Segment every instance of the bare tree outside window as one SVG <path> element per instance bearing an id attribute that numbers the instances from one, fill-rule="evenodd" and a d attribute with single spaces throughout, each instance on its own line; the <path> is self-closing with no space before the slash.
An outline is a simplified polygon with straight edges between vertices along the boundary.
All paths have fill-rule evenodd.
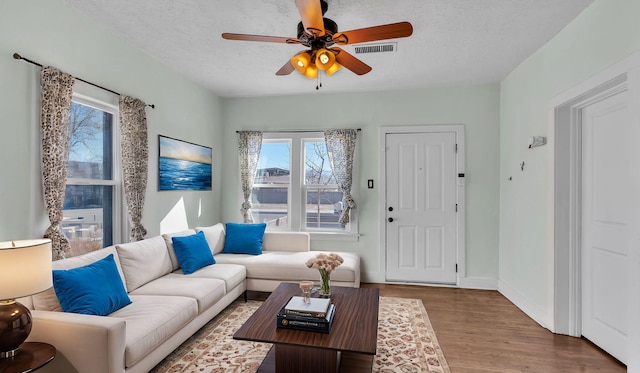
<path id="1" fill-rule="evenodd" d="M 324 141 L 308 141 L 305 145 L 305 184 L 307 187 L 307 227 L 313 227 L 320 228 L 329 223 L 327 216 L 332 218 L 336 210 L 334 205 L 339 202 L 334 201 L 336 192 L 336 181 L 331 171 L 327 149 Z"/>
<path id="2" fill-rule="evenodd" d="M 70 111 L 69 131 L 70 141 L 70 158 L 74 155 L 79 156 L 81 151 L 92 155 L 92 159 L 96 160 L 102 156 L 102 149 L 95 149 L 93 146 L 97 137 L 102 134 L 103 118 L 104 112 L 90 107 L 73 103 L 71 106 Z M 96 154 L 97 150 L 101 154 Z"/>

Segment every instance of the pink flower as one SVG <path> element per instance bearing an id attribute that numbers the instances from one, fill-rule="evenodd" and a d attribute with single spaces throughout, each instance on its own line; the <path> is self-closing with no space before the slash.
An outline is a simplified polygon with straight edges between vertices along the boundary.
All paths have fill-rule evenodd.
<path id="1" fill-rule="evenodd" d="M 343 258 L 339 255 L 335 253 L 326 254 L 324 253 L 319 253 L 313 258 L 308 259 L 305 265 L 309 268 L 319 269 L 324 270 L 328 272 L 332 271 L 343 263 Z"/>

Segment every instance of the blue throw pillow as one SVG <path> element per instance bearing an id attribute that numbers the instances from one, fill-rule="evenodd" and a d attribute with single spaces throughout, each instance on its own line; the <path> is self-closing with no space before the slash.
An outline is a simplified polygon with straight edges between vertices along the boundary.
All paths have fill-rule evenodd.
<path id="1" fill-rule="evenodd" d="M 172 237 L 173 246 L 177 259 L 184 274 L 190 274 L 207 265 L 215 264 L 215 260 L 205 237 L 204 232 L 201 231 L 193 235 L 185 236 Z"/>
<path id="2" fill-rule="evenodd" d="M 64 312 L 105 316 L 131 303 L 123 284 L 116 265 L 113 254 L 109 254 L 107 257 L 86 266 L 65 270 L 53 270 L 53 286 Z"/>
<path id="3" fill-rule="evenodd" d="M 224 247 L 222 252 L 224 253 L 245 254 L 258 255 L 262 254 L 262 247 L 266 223 L 256 224 L 246 224 L 226 223 L 226 227 Z"/>

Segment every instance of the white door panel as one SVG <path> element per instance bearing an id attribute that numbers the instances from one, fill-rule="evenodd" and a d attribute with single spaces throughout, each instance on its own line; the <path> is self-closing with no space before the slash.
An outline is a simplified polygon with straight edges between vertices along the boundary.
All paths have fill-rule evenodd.
<path id="1" fill-rule="evenodd" d="M 387 216 L 393 220 L 386 224 L 386 280 L 393 281 L 440 283 L 456 283 L 456 239 L 457 235 L 456 208 L 456 156 L 455 151 L 456 135 L 452 132 L 433 133 L 387 134 L 386 141 L 386 176 L 387 206 L 393 210 L 387 212 Z"/>
<path id="2" fill-rule="evenodd" d="M 624 91 L 585 107 L 582 111 L 582 285 L 582 335 L 590 340 L 624 363 L 627 359 L 628 329 L 628 300 L 629 268 L 628 264 L 630 211 L 627 202 L 631 194 L 629 174 L 631 170 L 630 151 L 631 147 L 630 128 L 627 105 L 628 94 Z"/>

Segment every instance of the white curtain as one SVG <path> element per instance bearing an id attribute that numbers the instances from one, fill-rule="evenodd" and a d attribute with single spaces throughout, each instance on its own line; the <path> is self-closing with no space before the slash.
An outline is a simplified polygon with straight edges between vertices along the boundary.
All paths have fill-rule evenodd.
<path id="1" fill-rule="evenodd" d="M 239 131 L 238 135 L 241 183 L 244 200 L 241 206 L 241 212 L 243 216 L 244 223 L 254 223 L 251 211 L 251 195 L 257 169 L 262 143 L 263 133 L 259 131 Z"/>
<path id="2" fill-rule="evenodd" d="M 351 194 L 353 166 L 357 135 L 357 130 L 349 129 L 344 129 L 340 130 L 327 130 L 324 134 L 331 167 L 334 176 L 337 182 L 339 190 L 343 193 L 343 200 L 344 208 L 338 222 L 344 225 L 350 222 L 350 210 L 356 208 L 356 203 Z"/>
<path id="3" fill-rule="evenodd" d="M 138 99 L 126 96 L 121 96 L 119 102 L 120 121 L 123 184 L 126 203 L 131 226 L 130 241 L 141 241 L 147 233 L 141 222 L 145 198 L 148 174 L 148 140 L 147 135 L 146 104 Z"/>

